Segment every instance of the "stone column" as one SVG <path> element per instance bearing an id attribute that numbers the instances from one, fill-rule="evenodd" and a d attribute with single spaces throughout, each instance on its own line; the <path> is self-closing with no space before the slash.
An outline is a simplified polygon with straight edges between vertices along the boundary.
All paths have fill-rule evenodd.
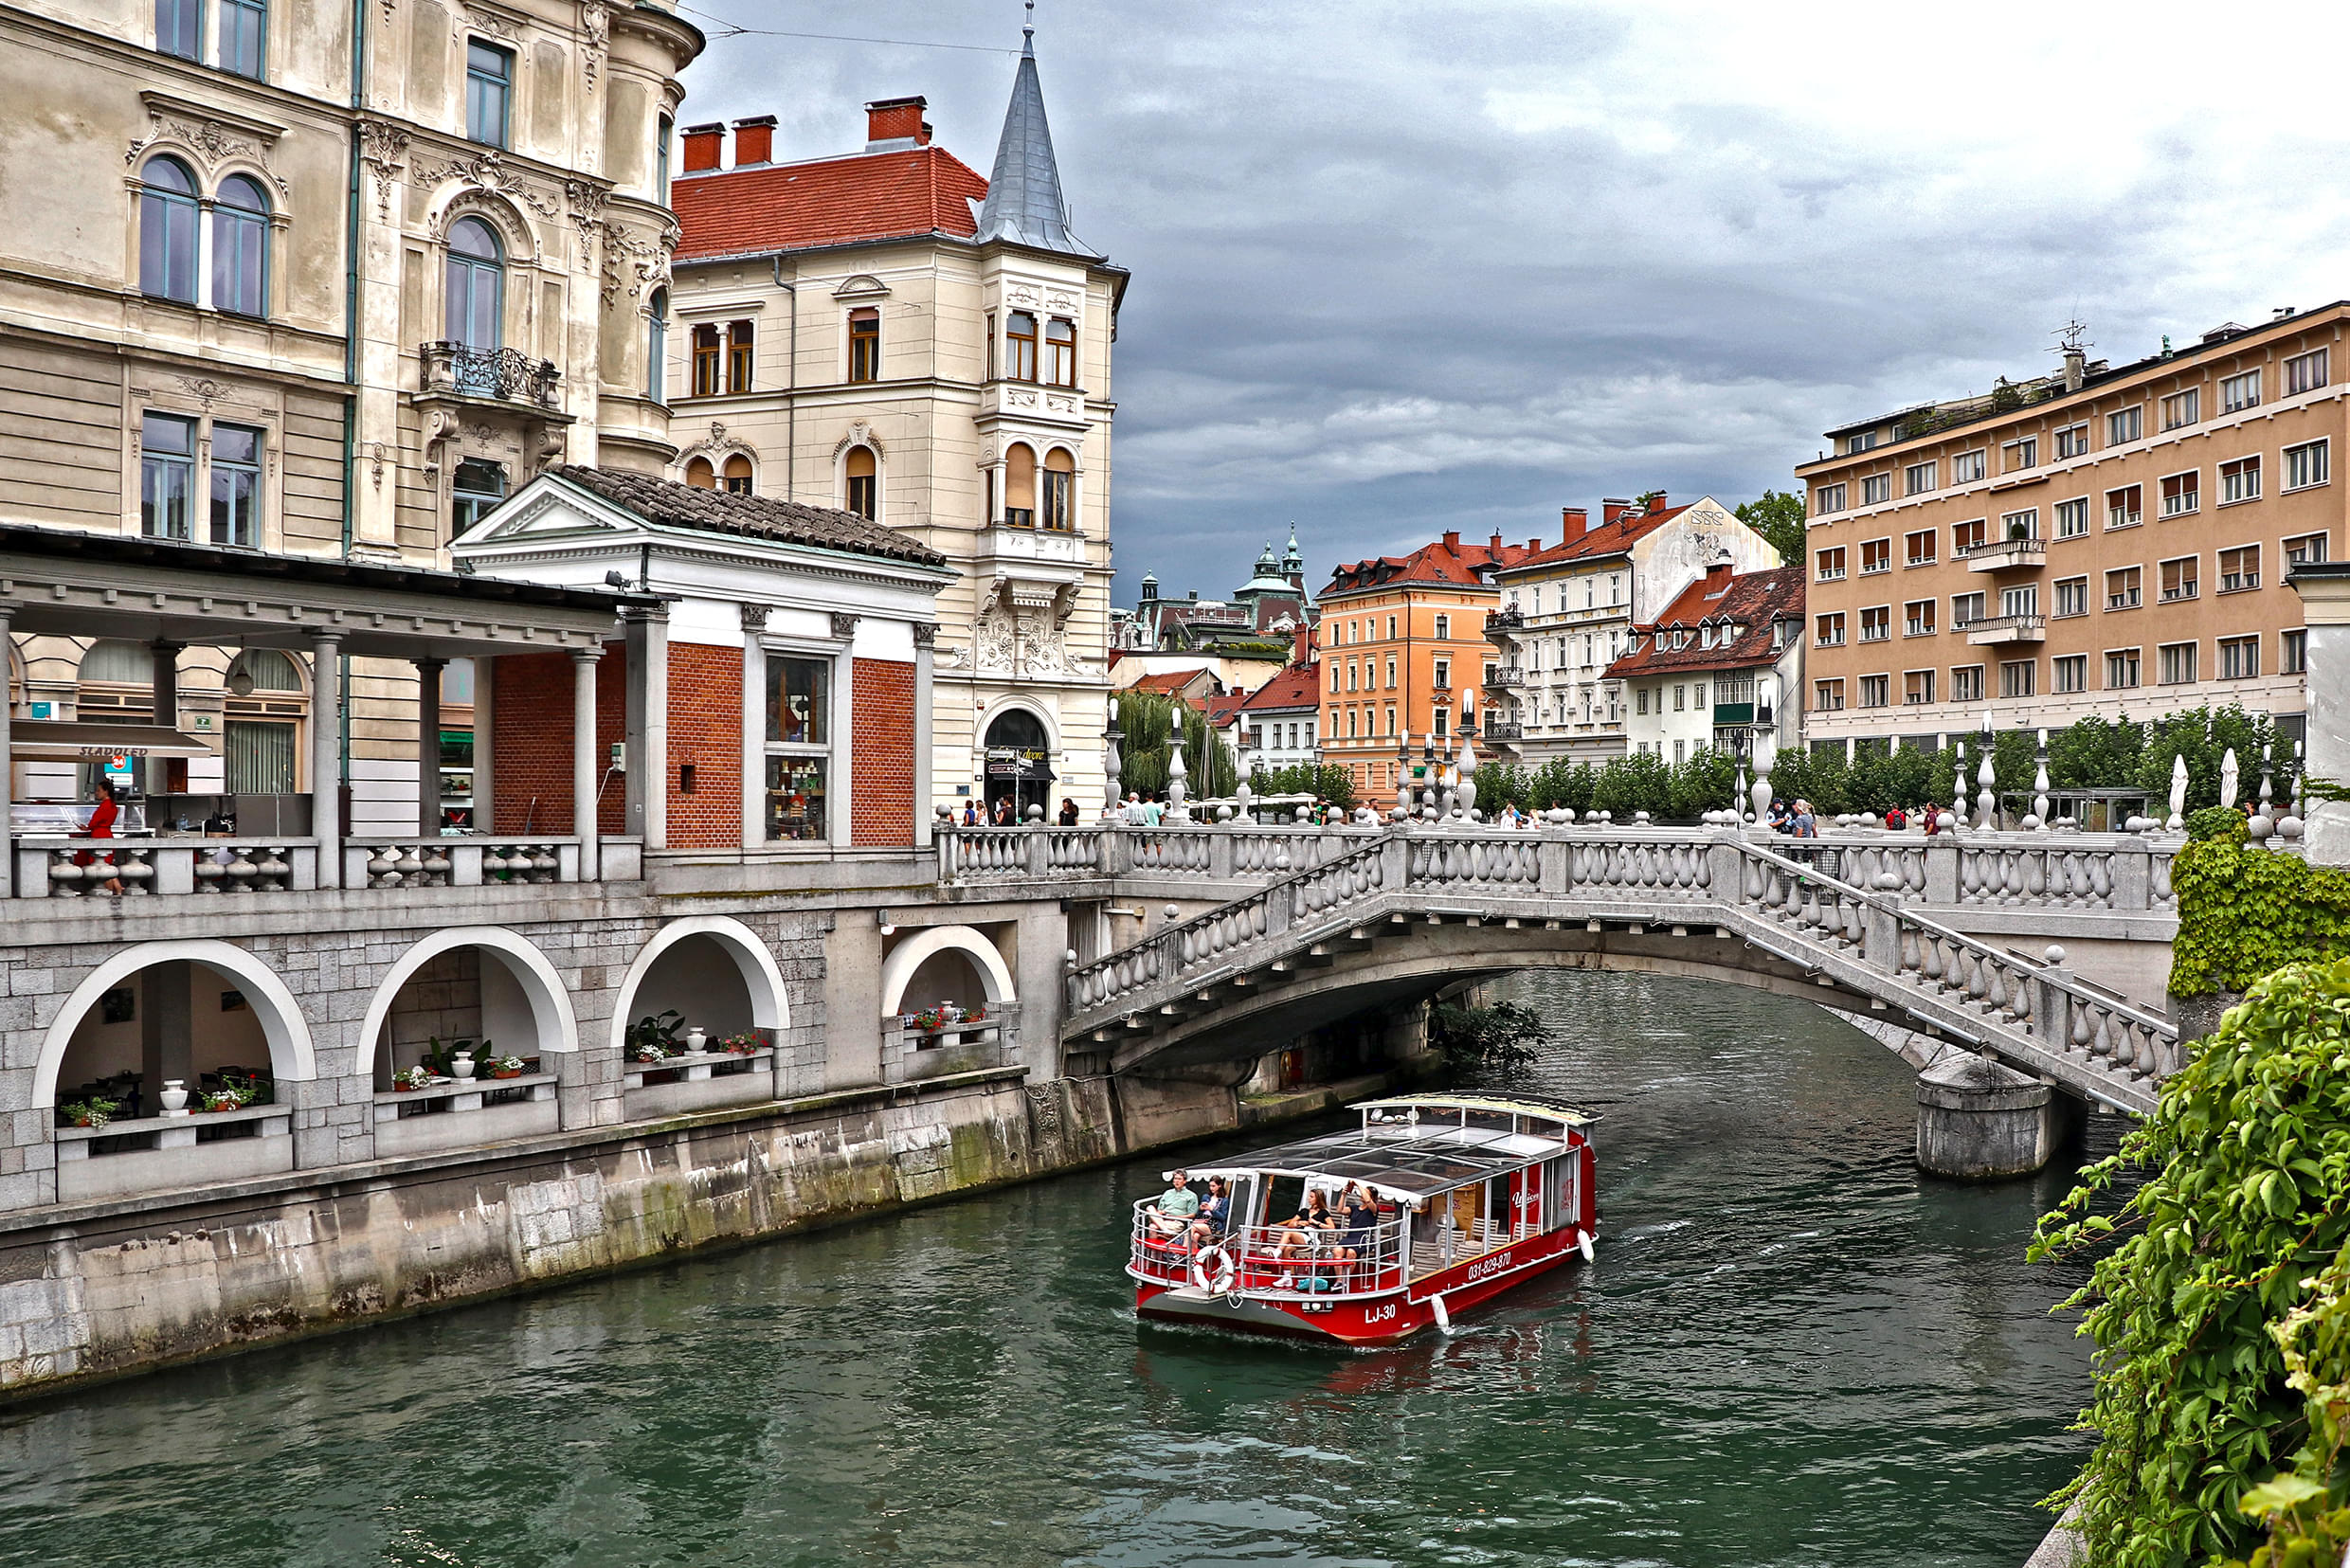
<path id="1" fill-rule="evenodd" d="M 192 1025 L 192 964 L 185 960 L 157 963 L 140 971 L 137 1002 L 141 1050 L 141 1115 L 154 1116 L 161 1114 L 160 1093 L 167 1079 L 190 1080 L 193 1075 L 190 1071 Z"/>
<path id="2" fill-rule="evenodd" d="M 440 699 L 443 674 L 447 661 L 437 657 L 413 659 L 418 680 L 418 759 L 419 783 L 418 833 L 425 838 L 437 837 L 440 831 L 439 778 L 442 763 Z"/>
<path id="3" fill-rule="evenodd" d="M 2301 598 L 2307 633 L 2305 652 L 2306 773 L 2314 779 L 2350 780 L 2350 561 L 2294 567 L 2286 580 Z M 2312 863 L 2350 865 L 2350 804 L 2311 799 L 2305 816 L 2305 854 Z"/>
<path id="4" fill-rule="evenodd" d="M 630 611 L 625 618 L 625 644 L 627 653 L 626 737 L 628 751 L 625 774 L 627 830 L 642 838 L 646 851 L 665 847 L 666 797 L 669 769 L 667 737 L 667 653 L 665 610 Z"/>
<path id="5" fill-rule="evenodd" d="M 340 800 L 340 740 L 342 707 L 340 634 L 326 633 L 313 638 L 312 767 L 311 791 L 312 833 L 318 845 L 317 881 L 320 889 L 342 886 Z"/>
<path id="6" fill-rule="evenodd" d="M 13 682 L 13 648 L 10 607 L 0 604 L 0 900 L 14 896 L 15 856 L 12 837 L 13 766 L 11 724 L 14 704 Z"/>
<path id="7" fill-rule="evenodd" d="M 913 726 L 913 759 L 914 787 L 913 794 L 914 839 L 917 850 L 926 849 L 932 843 L 935 821 L 932 748 L 928 740 L 932 733 L 934 645 L 938 628 L 936 622 L 915 622 L 912 628 L 914 650 L 915 676 Z"/>
<path id="8" fill-rule="evenodd" d="M 573 831 L 579 840 L 579 874 L 582 880 L 595 879 L 599 874 L 598 785 L 602 775 L 597 739 L 597 665 L 604 650 L 599 646 L 572 651 L 574 675 L 573 749 Z"/>
<path id="9" fill-rule="evenodd" d="M 176 661 L 187 643 L 158 639 L 150 643 L 153 658 L 153 723 L 176 730 L 178 724 L 176 674 Z M 143 788 L 151 795 L 167 792 L 170 760 L 163 758 L 149 758 Z M 150 826 L 156 825 L 151 816 Z"/>
<path id="10" fill-rule="evenodd" d="M 768 606 L 746 604 L 739 606 L 743 635 L 742 662 L 742 716 L 741 801 L 743 847 L 755 848 L 765 844 L 766 656 L 761 640 L 768 612 Z M 928 731 L 917 729 L 917 742 L 920 747 Z"/>
<path id="11" fill-rule="evenodd" d="M 1928 1173 L 1966 1181 L 1990 1181 L 2031 1174 L 2046 1164 L 2060 1144 L 2067 1126 L 2051 1086 L 1984 1056 L 1954 1049 L 1925 1070 L 1917 1080 L 1916 1163 Z"/>

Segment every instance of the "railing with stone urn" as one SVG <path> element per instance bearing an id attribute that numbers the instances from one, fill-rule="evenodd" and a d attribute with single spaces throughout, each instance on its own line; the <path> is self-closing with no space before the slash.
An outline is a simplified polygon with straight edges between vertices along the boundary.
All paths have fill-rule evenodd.
<path id="1" fill-rule="evenodd" d="M 20 897 L 142 897 L 175 894 L 229 894 L 280 891 L 306 891 L 317 887 L 317 846 L 314 840 L 282 838 L 81 839 L 25 838 L 16 839 L 16 890 Z"/>

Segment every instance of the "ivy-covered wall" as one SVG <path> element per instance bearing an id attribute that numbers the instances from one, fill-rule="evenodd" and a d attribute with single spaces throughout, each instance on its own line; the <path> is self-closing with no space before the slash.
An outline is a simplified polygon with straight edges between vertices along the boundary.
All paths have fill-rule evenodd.
<path id="1" fill-rule="evenodd" d="M 2350 873 L 2248 845 L 2242 814 L 2223 807 L 2193 813 L 2188 821 L 2189 841 L 2178 853 L 2172 873 L 2180 920 L 2168 988 L 2173 997 L 2184 999 L 2248 990 L 2255 982 L 2287 964 L 2350 955 Z"/>

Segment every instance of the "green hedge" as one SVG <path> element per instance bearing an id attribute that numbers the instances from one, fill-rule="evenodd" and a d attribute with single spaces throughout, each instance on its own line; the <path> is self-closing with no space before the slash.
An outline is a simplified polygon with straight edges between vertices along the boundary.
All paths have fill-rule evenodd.
<path id="1" fill-rule="evenodd" d="M 2289 964 L 2328 960 L 2350 954 L 2350 873 L 2248 845 L 2242 814 L 2223 807 L 2197 811 L 2188 819 L 2189 840 L 2175 856 L 2172 873 L 2179 921 L 2168 990 L 2175 996 L 2191 997 L 2249 988 L 2255 981 Z"/>

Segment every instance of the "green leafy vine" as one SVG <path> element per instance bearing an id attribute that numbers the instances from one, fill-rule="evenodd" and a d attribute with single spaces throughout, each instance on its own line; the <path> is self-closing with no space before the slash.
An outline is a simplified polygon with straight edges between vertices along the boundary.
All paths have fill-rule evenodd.
<path id="1" fill-rule="evenodd" d="M 2309 864 L 2302 858 L 2247 845 L 2242 814 L 2223 807 L 2194 813 L 2188 820 L 2189 840 L 2175 856 L 2172 874 L 2180 917 L 2168 989 L 2174 997 L 2192 997 L 2247 988 L 2256 980 L 2288 964 L 2324 960 L 2350 953 L 2350 872 Z"/>

